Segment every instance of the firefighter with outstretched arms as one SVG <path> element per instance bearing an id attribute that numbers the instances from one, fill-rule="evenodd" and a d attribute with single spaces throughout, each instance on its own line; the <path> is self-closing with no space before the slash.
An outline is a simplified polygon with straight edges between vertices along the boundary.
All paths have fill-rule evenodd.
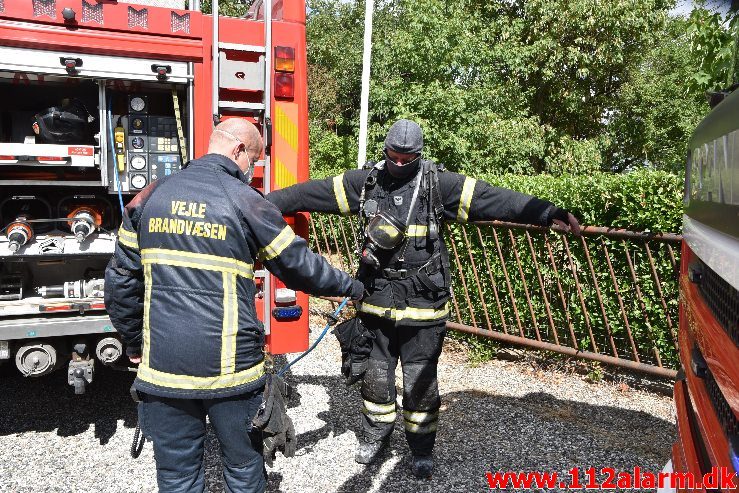
<path id="1" fill-rule="evenodd" d="M 437 366 L 445 333 L 445 323 L 449 315 L 450 277 L 449 257 L 443 238 L 443 221 L 501 220 L 547 226 L 556 223 L 579 235 L 581 226 L 573 215 L 549 202 L 517 192 L 492 186 L 486 182 L 447 171 L 433 162 L 422 159 L 423 137 L 420 125 L 408 120 L 399 120 L 390 127 L 385 141 L 384 160 L 331 178 L 310 181 L 272 192 L 266 197 L 286 215 L 301 211 L 352 214 L 359 214 L 363 242 L 358 276 L 366 287 L 365 297 L 357 305 L 358 317 L 339 337 L 345 358 L 344 371 L 350 382 L 362 378 L 361 394 L 363 398 L 362 431 L 355 459 L 360 463 L 368 464 L 378 456 L 392 431 L 396 417 L 395 370 L 399 358 L 403 375 L 403 416 L 407 440 L 412 454 L 412 473 L 419 478 L 430 477 L 433 471 L 432 452 L 435 442 L 440 404 L 437 376 Z"/>
<path id="2" fill-rule="evenodd" d="M 255 312 L 254 262 L 258 260 L 290 288 L 318 295 L 362 297 L 363 286 L 309 250 L 304 239 L 295 235 L 278 210 L 249 185 L 256 161 L 262 152 L 261 136 L 253 125 L 241 119 L 229 119 L 216 127 L 210 139 L 208 154 L 192 162 L 181 172 L 158 179 L 142 191 L 126 206 L 115 254 L 106 271 L 106 305 L 112 321 L 126 345 L 130 360 L 140 364 L 134 386 L 140 395 L 139 420 L 143 433 L 153 440 L 159 490 L 165 492 L 204 491 L 203 456 L 207 414 L 221 445 L 226 490 L 234 492 L 264 492 L 266 484 L 261 437 L 252 429 L 251 422 L 260 406 L 266 378 L 264 364 L 264 329 Z"/>

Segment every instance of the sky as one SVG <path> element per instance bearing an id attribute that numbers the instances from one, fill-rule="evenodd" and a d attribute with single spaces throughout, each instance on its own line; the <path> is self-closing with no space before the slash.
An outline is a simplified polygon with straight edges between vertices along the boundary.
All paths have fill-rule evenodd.
<path id="1" fill-rule="evenodd" d="M 675 8 L 671 12 L 675 15 L 688 16 L 693 8 L 694 4 L 699 3 L 692 0 L 678 0 Z M 731 2 L 727 0 L 705 0 L 704 4 L 708 9 L 718 11 L 723 15 L 727 12 Z"/>

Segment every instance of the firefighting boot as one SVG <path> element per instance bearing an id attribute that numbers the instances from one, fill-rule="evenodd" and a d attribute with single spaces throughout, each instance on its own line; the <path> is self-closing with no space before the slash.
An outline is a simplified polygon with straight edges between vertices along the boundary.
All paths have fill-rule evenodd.
<path id="1" fill-rule="evenodd" d="M 370 464 L 378 457 L 388 441 L 387 439 L 383 439 L 373 442 L 369 442 L 360 438 L 355 457 L 355 462 L 362 464 Z"/>
<path id="2" fill-rule="evenodd" d="M 433 472 L 434 464 L 433 459 L 431 455 L 424 456 L 418 455 L 413 455 L 411 469 L 413 474 L 416 478 L 423 479 L 427 479 L 431 477 Z"/>

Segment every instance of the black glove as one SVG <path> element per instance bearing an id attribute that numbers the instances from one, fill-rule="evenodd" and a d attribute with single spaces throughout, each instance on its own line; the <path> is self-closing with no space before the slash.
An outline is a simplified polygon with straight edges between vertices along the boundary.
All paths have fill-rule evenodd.
<path id="1" fill-rule="evenodd" d="M 350 294 L 350 299 L 354 301 L 360 301 L 364 296 L 365 285 L 361 281 L 355 280 L 353 282 L 351 296 Z"/>
<path id="2" fill-rule="evenodd" d="M 339 341 L 342 353 L 342 373 L 346 379 L 346 384 L 350 385 L 362 379 L 367 369 L 368 360 L 373 346 L 373 340 L 377 336 L 366 328 L 359 318 L 355 317 L 337 325 L 333 332 Z"/>
<path id="3" fill-rule="evenodd" d="M 556 224 L 561 227 L 567 229 L 577 236 L 580 236 L 581 232 L 581 228 L 579 222 L 575 216 L 565 209 L 554 206 L 550 212 L 548 217 L 549 225 Z"/>
<path id="4" fill-rule="evenodd" d="M 271 467 L 277 451 L 281 451 L 285 457 L 294 457 L 296 449 L 296 436 L 294 426 L 286 411 L 286 404 L 292 395 L 297 395 L 296 391 L 276 375 L 268 374 L 263 397 L 263 402 L 252 422 L 253 427 L 261 431 L 263 438 L 263 456 L 266 464 Z"/>

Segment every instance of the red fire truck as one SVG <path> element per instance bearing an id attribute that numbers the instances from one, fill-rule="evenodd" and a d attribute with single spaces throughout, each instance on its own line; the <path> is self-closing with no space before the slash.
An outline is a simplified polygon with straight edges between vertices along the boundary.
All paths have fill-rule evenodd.
<path id="1" fill-rule="evenodd" d="M 672 449 L 672 461 L 665 467 L 680 474 L 671 485 L 661 488 L 662 492 L 687 491 L 733 491 L 712 482 L 692 490 L 706 476 L 720 471 L 734 475 L 739 469 L 739 324 L 739 118 L 739 91 L 735 91 L 718 104 L 696 129 L 689 144 L 690 151 L 686 173 L 685 214 L 680 280 L 680 320 L 679 353 L 682 365 L 674 389 L 678 437 Z M 713 97 L 714 103 L 726 94 L 719 93 Z"/>
<path id="2" fill-rule="evenodd" d="M 103 308 L 104 270 L 114 249 L 122 207 L 140 190 L 158 177 L 177 172 L 190 157 L 204 155 L 214 122 L 231 117 L 247 118 L 261 128 L 266 144 L 264 159 L 259 162 L 252 185 L 266 192 L 307 179 L 308 146 L 305 20 L 305 0 L 256 1 L 244 18 L 218 17 L 218 0 L 213 0 L 213 16 L 200 13 L 197 2 L 185 11 L 184 0 L 132 0 L 133 4 L 106 0 L 0 0 L 0 249 L 0 364 L 13 362 L 25 376 L 41 376 L 66 365 L 69 383 L 81 394 L 92 380 L 95 360 L 115 366 L 125 351 Z M 289 290 L 257 264 L 257 310 L 263 317 L 270 354 L 300 351 L 308 347 L 307 295 Z M 306 218 L 297 216 L 291 225 L 301 234 L 307 234 Z"/>

